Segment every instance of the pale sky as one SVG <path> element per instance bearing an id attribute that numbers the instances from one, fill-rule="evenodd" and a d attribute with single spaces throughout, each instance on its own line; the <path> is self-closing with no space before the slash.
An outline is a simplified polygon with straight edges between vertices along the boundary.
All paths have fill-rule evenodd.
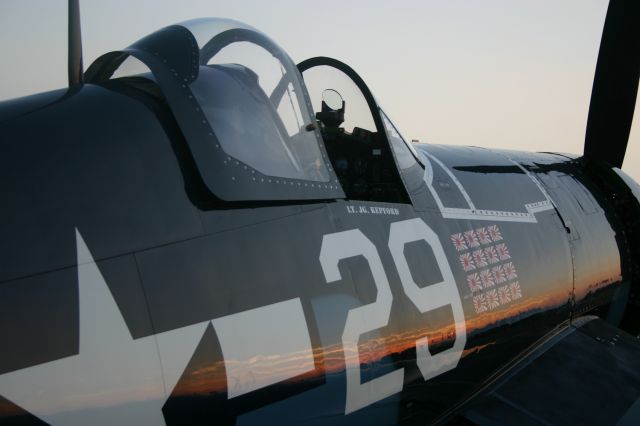
<path id="1" fill-rule="evenodd" d="M 285 49 L 296 63 L 313 56 L 331 56 L 346 62 L 358 72 L 406 138 L 441 144 L 470 145 L 531 151 L 582 152 L 589 100 L 607 1 L 599 0 L 514 0 L 318 1 L 198 0 L 162 1 L 154 0 L 81 0 L 81 9 L 85 67 L 102 53 L 122 48 L 158 28 L 192 18 L 214 16 L 227 17 L 245 22 L 263 31 Z M 7 99 L 66 86 L 66 0 L 0 0 L 0 50 L 3 56 L 0 72 L 0 99 Z M 637 109 L 623 169 L 640 182 L 640 113 Z"/>

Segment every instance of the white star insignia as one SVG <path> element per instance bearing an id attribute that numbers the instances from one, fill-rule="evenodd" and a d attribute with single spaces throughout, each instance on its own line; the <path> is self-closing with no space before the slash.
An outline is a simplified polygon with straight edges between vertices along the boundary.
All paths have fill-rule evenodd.
<path id="1" fill-rule="evenodd" d="M 80 233 L 76 229 L 79 297 L 79 354 L 0 375 L 0 395 L 50 424 L 81 425 L 147 425 L 164 424 L 162 407 L 183 372 L 204 332 L 208 321 L 137 339 L 133 339 L 109 289 Z"/>

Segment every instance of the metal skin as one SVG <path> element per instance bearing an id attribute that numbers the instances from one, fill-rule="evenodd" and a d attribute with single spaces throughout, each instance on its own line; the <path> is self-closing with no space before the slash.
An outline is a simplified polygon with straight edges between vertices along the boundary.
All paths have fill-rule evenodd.
<path id="1" fill-rule="evenodd" d="M 0 104 L 0 185 L 3 201 L 0 215 L 0 424 L 7 424 L 361 424 L 426 423 L 445 420 L 486 383 L 508 370 L 508 365 L 545 339 L 588 313 L 620 322 L 629 287 L 637 286 L 628 253 L 636 249 L 623 234 L 625 224 L 618 211 L 638 208 L 635 198 L 622 208 L 609 198 L 581 160 L 555 154 L 508 152 L 477 148 L 416 145 L 418 156 L 412 166 L 398 171 L 408 198 L 402 203 L 341 198 L 301 201 L 260 199 L 252 202 L 225 202 L 210 193 L 198 169 L 207 159 L 194 159 L 185 136 L 165 101 L 116 82 L 107 81 Z M 614 172 L 599 178 L 620 185 Z"/>

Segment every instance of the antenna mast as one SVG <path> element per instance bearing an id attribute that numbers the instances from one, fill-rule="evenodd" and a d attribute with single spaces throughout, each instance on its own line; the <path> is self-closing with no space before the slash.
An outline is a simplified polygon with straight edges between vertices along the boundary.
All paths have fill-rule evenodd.
<path id="1" fill-rule="evenodd" d="M 81 39 L 80 10 L 79 9 L 79 0 L 69 0 L 68 5 L 68 76 L 69 86 L 75 86 L 83 83 L 82 44 Z"/>

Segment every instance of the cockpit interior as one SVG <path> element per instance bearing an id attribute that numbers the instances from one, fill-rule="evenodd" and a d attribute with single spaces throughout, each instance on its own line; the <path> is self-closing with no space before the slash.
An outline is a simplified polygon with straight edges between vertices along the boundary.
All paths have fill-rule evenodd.
<path id="1" fill-rule="evenodd" d="M 334 89 L 325 89 L 322 93 L 321 107 L 315 114 L 328 155 L 348 199 L 388 202 L 406 202 L 406 194 L 386 138 L 377 132 L 362 127 L 354 126 L 350 129 L 343 125 L 347 114 L 346 102 L 338 91 Z"/>

